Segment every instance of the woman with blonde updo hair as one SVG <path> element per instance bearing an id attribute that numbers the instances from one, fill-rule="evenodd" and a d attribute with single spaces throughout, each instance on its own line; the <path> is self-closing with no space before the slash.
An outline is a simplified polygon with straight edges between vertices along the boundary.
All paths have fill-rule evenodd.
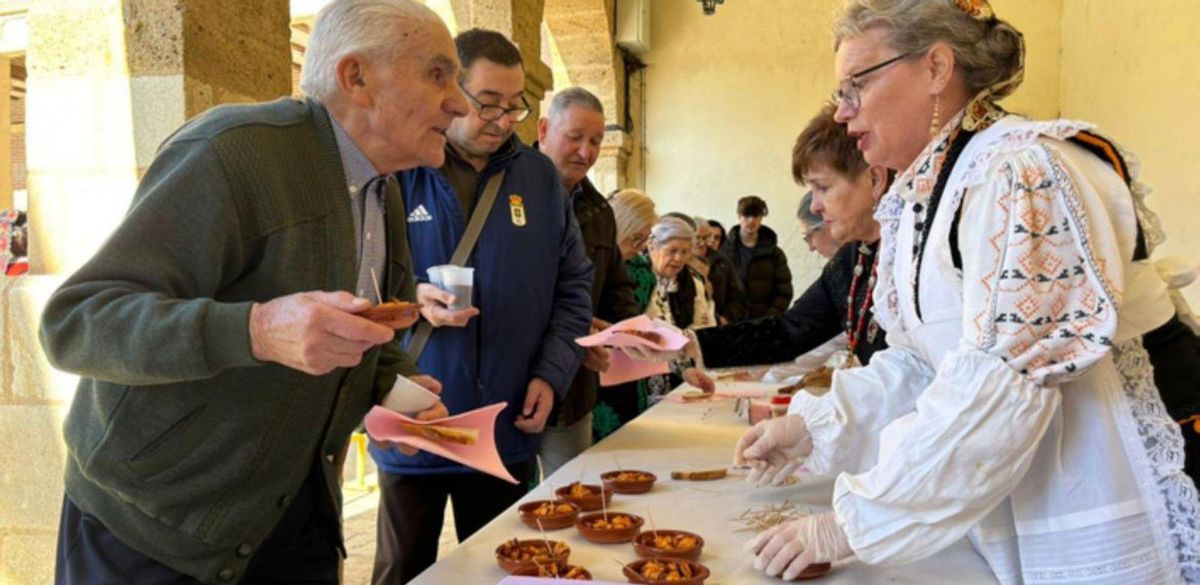
<path id="1" fill-rule="evenodd" d="M 1147 259 L 1163 236 L 1129 154 L 1085 123 L 1065 120 L 1032 121 L 1006 112 L 995 103 L 1019 86 L 1025 65 L 1023 35 L 996 15 L 986 0 L 850 0 L 835 28 L 836 118 L 855 139 L 867 162 L 899 172 L 875 213 L 882 232 L 874 311 L 891 347 L 875 354 L 867 367 L 836 372 L 828 395 L 797 394 L 789 414 L 752 428 L 739 442 L 734 459 L 755 466 L 757 476 L 784 480 L 801 461 L 815 475 L 835 478 L 831 512 L 802 518 L 762 533 L 750 543 L 759 569 L 791 580 L 811 563 L 850 559 L 881 565 L 909 563 L 935 554 L 967 536 L 1002 584 L 1051 583 L 1200 583 L 1200 503 L 1193 480 L 1199 445 L 1190 423 L 1200 410 L 1200 343 L 1178 320 L 1165 285 Z"/>
<path id="2" fill-rule="evenodd" d="M 634 189 L 623 189 L 612 194 L 608 200 L 613 210 L 616 223 L 618 244 L 623 259 L 627 261 L 644 251 L 652 226 L 659 220 L 653 200 L 640 190 Z"/>

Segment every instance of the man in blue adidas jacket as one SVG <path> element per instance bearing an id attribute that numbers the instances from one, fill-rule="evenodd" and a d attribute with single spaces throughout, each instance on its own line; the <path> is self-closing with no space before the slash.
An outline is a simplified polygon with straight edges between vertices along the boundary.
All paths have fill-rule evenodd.
<path id="1" fill-rule="evenodd" d="M 446 161 L 441 169 L 422 168 L 400 174 L 409 215 L 407 226 L 416 274 L 421 277 L 428 267 L 448 263 L 489 178 L 502 171 L 507 174 L 467 265 L 475 267 L 473 299 L 478 315 L 433 330 L 419 361 L 420 370 L 443 382 L 441 398 L 452 415 L 497 402 L 509 403 L 496 422 L 496 442 L 504 463 L 521 484 L 514 486 L 426 452 L 412 457 L 373 446 L 372 454 L 379 466 L 381 491 L 374 583 L 406 583 L 435 561 L 447 496 L 453 503 L 456 532 L 461 541 L 524 495 L 534 475 L 540 436 L 554 403 L 563 399 L 582 360 L 582 351 L 573 340 L 588 333 L 591 320 L 591 285 L 593 271 L 577 224 L 552 161 L 519 141 L 512 131 L 530 112 L 522 93 L 525 82 L 521 55 L 513 44 L 497 32 L 472 29 L 454 39 L 463 68 L 460 84 L 473 108 L 468 116 L 455 120 L 447 131 Z M 424 311 L 434 324 L 442 324 L 435 314 Z"/>

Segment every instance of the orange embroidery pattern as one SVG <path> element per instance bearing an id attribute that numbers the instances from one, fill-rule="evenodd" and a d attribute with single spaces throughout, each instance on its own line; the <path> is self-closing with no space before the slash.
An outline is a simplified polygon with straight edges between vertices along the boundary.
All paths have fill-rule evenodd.
<path id="1" fill-rule="evenodd" d="M 989 238 L 996 253 L 997 269 L 982 277 L 980 283 L 994 300 L 994 312 L 984 310 L 972 319 L 981 339 L 1001 339 L 1004 355 L 1012 367 L 1039 380 L 1049 375 L 1069 375 L 1097 360 L 1111 349 L 1112 340 L 1107 333 L 1114 327 L 1115 315 L 1108 291 L 1096 289 L 1090 276 L 1093 271 L 1104 271 L 1090 252 L 1085 218 L 1072 217 L 1078 210 L 1066 200 L 1073 196 L 1067 176 L 1041 164 L 1006 165 L 1001 171 L 1011 188 L 998 202 L 1010 219 Z"/>

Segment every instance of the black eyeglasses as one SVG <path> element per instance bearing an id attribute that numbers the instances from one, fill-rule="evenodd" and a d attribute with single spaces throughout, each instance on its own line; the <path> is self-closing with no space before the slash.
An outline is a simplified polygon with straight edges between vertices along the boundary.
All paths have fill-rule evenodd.
<path id="1" fill-rule="evenodd" d="M 860 92 L 863 86 L 861 79 L 864 76 L 879 70 L 913 55 L 915 52 L 908 52 L 896 56 L 884 61 L 851 74 L 842 79 L 839 83 L 839 87 L 833 93 L 831 97 L 835 103 L 843 105 L 852 110 L 857 110 L 861 105 L 861 99 Z"/>
<path id="2" fill-rule="evenodd" d="M 511 120 L 515 122 L 520 122 L 526 119 L 531 112 L 531 108 L 523 95 L 519 97 L 520 105 L 512 108 L 505 108 L 501 106 L 484 104 L 475 96 L 466 90 L 460 82 L 459 86 L 461 90 L 474 104 L 480 118 L 485 121 L 492 122 L 506 116 Z"/>

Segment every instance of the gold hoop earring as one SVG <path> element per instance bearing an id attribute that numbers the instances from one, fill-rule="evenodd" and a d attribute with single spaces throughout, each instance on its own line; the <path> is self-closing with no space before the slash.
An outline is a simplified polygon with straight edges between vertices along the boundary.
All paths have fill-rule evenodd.
<path id="1" fill-rule="evenodd" d="M 936 95 L 935 98 L 934 110 L 929 132 L 931 138 L 937 135 L 941 127 L 940 114 L 940 95 Z"/>

